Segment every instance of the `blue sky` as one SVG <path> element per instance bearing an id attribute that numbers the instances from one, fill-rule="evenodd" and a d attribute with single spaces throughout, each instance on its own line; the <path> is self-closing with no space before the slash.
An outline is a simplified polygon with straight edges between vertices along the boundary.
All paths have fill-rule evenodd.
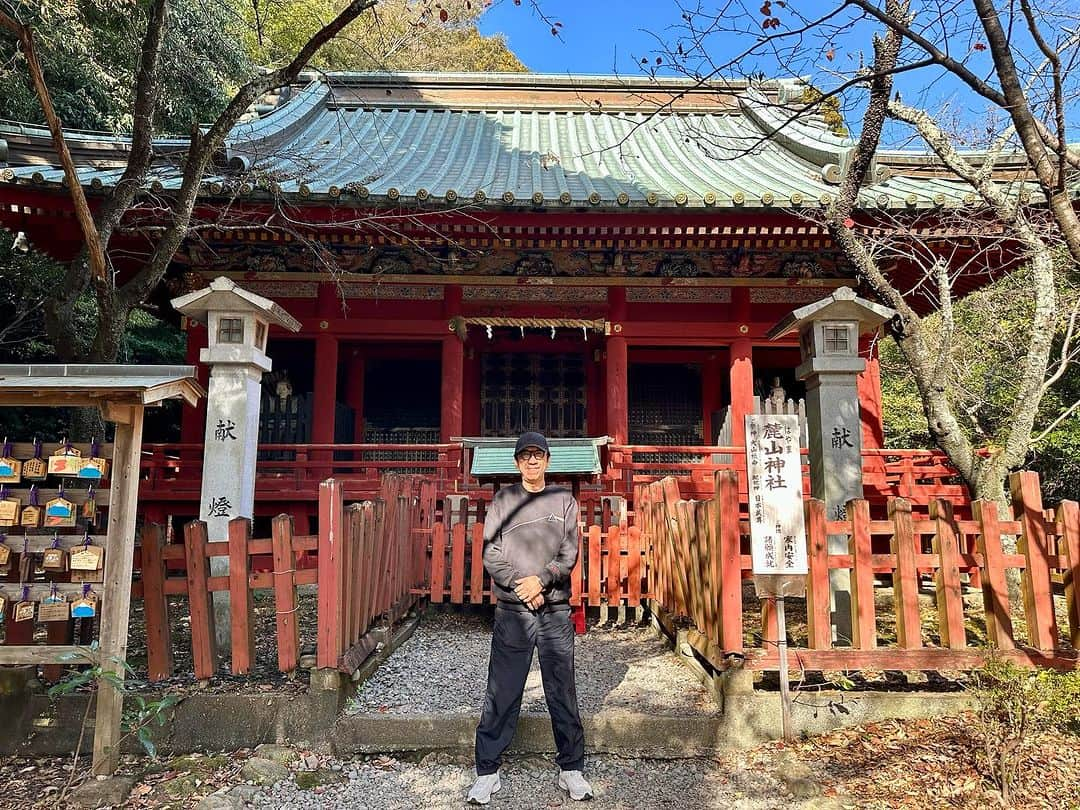
<path id="1" fill-rule="evenodd" d="M 535 13 L 528 0 L 516 7 L 511 0 L 497 0 L 481 19 L 480 29 L 484 34 L 505 33 L 512 49 L 531 71 L 550 73 L 588 73 L 637 72 L 632 55 L 644 55 L 655 47 L 656 41 L 649 31 L 662 35 L 665 29 L 680 18 L 678 10 L 672 0 L 626 0 L 610 2 L 602 0 L 542 0 L 541 6 L 546 16 L 563 23 L 561 39 L 552 36 L 549 27 Z"/>
<path id="2" fill-rule="evenodd" d="M 549 25 L 539 18 L 532 1 L 524 0 L 518 6 L 511 0 L 495 0 L 479 21 L 484 34 L 503 33 L 510 47 L 531 71 L 547 73 L 640 74 L 640 58 L 654 56 L 660 39 L 675 40 L 675 28 L 681 23 L 679 6 L 672 0 L 536 0 L 546 16 L 562 23 L 560 38 L 551 35 Z M 787 72 L 768 56 L 739 62 L 744 71 L 759 70 L 768 76 L 789 75 L 792 69 L 809 76 L 822 87 L 836 86 L 836 71 L 847 73 L 872 56 L 862 50 L 869 47 L 870 29 L 865 27 L 827 46 L 819 34 L 809 36 L 801 45 L 799 65 L 787 65 Z M 962 122 L 969 127 L 985 125 L 985 104 L 953 78 L 936 71 L 921 70 L 896 77 L 896 84 L 905 100 Z M 714 59 L 729 58 L 747 46 L 749 39 L 724 33 L 711 38 L 709 49 Z M 968 52 L 974 59 L 972 66 L 982 74 L 988 69 L 988 58 L 980 53 Z M 844 99 L 859 106 L 864 94 L 849 90 Z M 848 124 L 857 129 L 859 111 L 848 109 Z M 834 59 L 826 60 L 825 53 L 831 46 Z M 743 4 L 754 13 L 757 2 Z M 756 27 L 757 19 L 741 21 Z"/>

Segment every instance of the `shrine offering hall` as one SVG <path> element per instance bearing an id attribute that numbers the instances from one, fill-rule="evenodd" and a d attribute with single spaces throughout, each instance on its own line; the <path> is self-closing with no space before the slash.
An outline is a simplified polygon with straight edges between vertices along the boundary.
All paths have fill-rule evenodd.
<path id="1" fill-rule="evenodd" d="M 233 132 L 204 183 L 196 210 L 197 236 L 184 241 L 157 296 L 159 304 L 223 276 L 275 302 L 300 322 L 296 333 L 274 327 L 260 337 L 275 368 L 264 377 L 260 443 L 430 444 L 465 437 L 509 436 L 534 428 L 554 437 L 609 436 L 616 445 L 741 444 L 741 416 L 754 410 L 754 397 L 801 399 L 797 337 L 767 338 L 768 331 L 796 308 L 858 283 L 820 222 L 854 144 L 815 115 L 786 123 L 807 87 L 794 82 L 730 83 L 703 88 L 686 81 L 528 75 L 349 74 L 328 76 L 285 91 Z M 79 237 L 58 169 L 27 164 L 48 162 L 47 136 L 26 129 L 7 144 L 18 169 L 4 170 L 5 224 L 63 257 L 77 250 Z M 964 205 L 963 190 L 901 152 L 876 162 L 859 223 L 900 211 L 926 219 L 939 209 Z M 159 212 L 152 199 L 177 188 L 181 179 L 164 143 L 144 200 L 126 219 L 112 246 L 121 273 L 136 271 Z M 121 138 L 77 143 L 91 201 L 120 178 Z M 872 338 L 855 347 L 868 364 L 859 381 L 863 447 L 881 447 L 880 391 Z M 207 341 L 206 326 L 185 320 L 189 362 L 197 364 Z M 203 442 L 205 410 L 184 413 L 181 442 Z M 838 348 L 857 338 L 839 329 Z"/>

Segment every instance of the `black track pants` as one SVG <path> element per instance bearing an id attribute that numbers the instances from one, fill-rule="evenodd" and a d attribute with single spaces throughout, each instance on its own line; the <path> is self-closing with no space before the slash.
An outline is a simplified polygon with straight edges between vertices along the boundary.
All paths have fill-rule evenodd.
<path id="1" fill-rule="evenodd" d="M 545 609 L 535 612 L 517 611 L 497 606 L 489 665 L 487 689 L 482 715 L 476 734 L 475 756 L 477 775 L 494 774 L 500 766 L 502 755 L 512 741 L 517 725 L 525 684 L 531 665 L 533 649 L 538 648 L 543 687 L 558 753 L 555 760 L 562 770 L 582 770 L 584 762 L 584 735 L 577 702 L 574 661 L 574 632 L 569 611 Z"/>

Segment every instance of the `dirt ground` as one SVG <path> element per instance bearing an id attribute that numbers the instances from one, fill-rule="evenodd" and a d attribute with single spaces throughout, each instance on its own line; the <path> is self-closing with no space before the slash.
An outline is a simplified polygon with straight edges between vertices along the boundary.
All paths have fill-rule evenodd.
<path id="1" fill-rule="evenodd" d="M 975 810 L 1001 806 L 996 790 L 984 775 L 969 718 L 963 717 L 892 721 L 841 730 L 789 746 L 777 741 L 748 751 L 720 755 L 710 760 L 687 761 L 683 767 L 697 769 L 719 785 L 738 773 L 813 774 L 806 784 L 798 785 L 802 797 L 818 797 L 804 804 L 787 792 L 796 786 L 778 787 L 777 807 L 885 810 L 936 808 Z M 161 761 L 126 757 L 120 771 L 137 780 L 125 808 L 195 808 L 205 796 L 243 784 L 240 770 L 253 752 L 244 750 L 215 755 L 192 755 Z M 300 750 L 287 776 L 288 792 L 303 804 L 313 804 L 327 791 L 350 791 L 343 781 L 400 778 L 423 782 L 426 775 L 445 779 L 449 768 L 455 776 L 454 784 L 467 784 L 471 770 L 467 757 L 408 759 L 383 756 L 341 760 Z M 1050 732 L 1033 739 L 1024 760 L 1020 789 L 1012 807 L 1034 810 L 1075 810 L 1080 807 L 1080 737 Z M 69 759 L 0 759 L 0 809 L 72 808 L 70 801 L 59 801 L 60 794 L 86 780 L 90 761 L 83 757 L 74 763 Z M 602 774 L 617 770 L 623 783 L 620 787 L 644 798 L 658 775 L 671 767 L 657 761 L 591 757 L 593 773 Z M 280 784 L 275 793 L 266 788 L 250 791 L 252 806 L 271 807 L 282 790 Z M 531 771 L 533 764 L 511 758 L 508 768 Z M 647 797 L 635 806 L 649 807 Z"/>

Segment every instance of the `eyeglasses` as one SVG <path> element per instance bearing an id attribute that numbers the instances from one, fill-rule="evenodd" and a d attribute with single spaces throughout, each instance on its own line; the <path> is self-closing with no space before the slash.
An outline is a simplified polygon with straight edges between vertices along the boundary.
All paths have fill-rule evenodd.
<path id="1" fill-rule="evenodd" d="M 544 459 L 547 455 L 545 451 L 539 450 L 530 451 L 526 450 L 516 456 L 517 461 L 541 460 Z"/>

